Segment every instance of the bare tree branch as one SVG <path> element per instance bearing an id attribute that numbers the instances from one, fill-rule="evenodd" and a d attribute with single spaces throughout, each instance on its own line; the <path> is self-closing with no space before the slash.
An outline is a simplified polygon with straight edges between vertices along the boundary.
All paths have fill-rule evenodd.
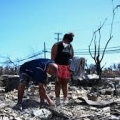
<path id="1" fill-rule="evenodd" d="M 93 33 L 92 39 L 89 46 L 89 51 L 90 55 L 94 60 L 96 65 L 96 69 L 97 73 L 99 76 L 100 77 L 102 72 L 102 68 L 105 66 L 101 67 L 101 61 L 102 61 L 105 54 L 106 49 L 108 44 L 113 37 L 112 33 L 113 29 L 113 25 L 115 16 L 115 11 L 119 6 L 120 8 L 120 5 L 117 5 L 113 10 L 113 14 L 111 24 L 110 23 L 111 27 L 110 25 L 110 31 L 109 38 L 106 43 L 102 54 L 101 59 L 100 58 L 100 54 L 101 50 L 100 52 L 101 45 L 100 47 L 101 35 L 101 30 L 103 27 L 107 19 L 107 17 L 102 24 L 102 26 L 100 23 L 100 27 L 95 31 Z M 95 52 L 94 50 L 94 57 L 92 54 L 91 50 L 91 46 L 93 42 L 94 39 L 94 48 Z M 97 32 L 99 36 L 98 41 L 98 49 L 97 46 L 96 36 Z"/>
<path id="2" fill-rule="evenodd" d="M 100 62 L 102 61 L 104 56 L 105 52 L 106 49 L 108 44 L 112 38 L 113 37 L 112 33 L 113 29 L 113 25 L 115 16 L 115 10 L 119 8 L 117 7 L 120 7 L 120 5 L 117 5 L 113 10 L 113 15 L 111 25 L 110 32 L 110 36 L 104 48 L 102 56 Z"/>
<path id="3" fill-rule="evenodd" d="M 102 24 L 103 25 L 99 25 L 101 26 L 95 31 L 93 33 L 92 39 L 89 46 L 89 52 L 92 58 L 93 58 L 95 62 L 96 64 L 98 57 L 99 59 L 100 54 L 99 56 L 100 50 L 100 44 L 101 34 L 101 30 L 105 23 L 107 19 L 107 17 Z M 94 57 L 92 54 L 90 48 L 92 44 L 93 40 L 94 42 L 94 47 L 95 51 L 94 52 Z M 97 32 L 99 32 L 99 38 L 98 51 L 97 50 L 96 37 Z M 97 54 L 98 52 L 98 56 Z"/>

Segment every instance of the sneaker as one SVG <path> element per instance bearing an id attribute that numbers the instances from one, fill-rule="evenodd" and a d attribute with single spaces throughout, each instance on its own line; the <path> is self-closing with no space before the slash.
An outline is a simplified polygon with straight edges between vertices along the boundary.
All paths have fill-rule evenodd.
<path id="1" fill-rule="evenodd" d="M 58 96 L 56 99 L 56 104 L 57 106 L 60 105 L 60 98 Z"/>
<path id="2" fill-rule="evenodd" d="M 22 110 L 23 108 L 22 109 L 22 104 L 21 103 L 17 103 L 15 107 L 14 108 L 18 110 Z"/>
<path id="3" fill-rule="evenodd" d="M 69 102 L 68 98 L 67 97 L 63 99 L 63 104 L 68 104 Z"/>

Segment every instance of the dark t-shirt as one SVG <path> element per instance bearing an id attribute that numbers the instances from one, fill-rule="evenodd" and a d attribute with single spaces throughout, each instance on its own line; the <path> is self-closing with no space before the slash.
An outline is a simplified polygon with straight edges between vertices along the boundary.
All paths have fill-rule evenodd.
<path id="1" fill-rule="evenodd" d="M 69 44 L 70 45 L 65 48 L 64 47 L 62 42 L 58 42 L 57 44 L 56 42 L 57 48 L 57 54 L 55 59 L 55 63 L 59 64 L 60 65 L 69 65 L 70 61 L 70 60 L 72 57 L 72 53 L 73 51 L 72 46 L 73 45 Z"/>
<path id="2" fill-rule="evenodd" d="M 20 70 L 20 75 L 22 73 L 26 73 L 27 74 L 32 78 L 34 82 L 40 83 L 44 83 L 47 77 L 46 72 L 46 70 L 48 63 L 52 63 L 55 62 L 49 59 L 36 59 L 31 61 L 25 62 L 25 63 L 21 65 Z"/>

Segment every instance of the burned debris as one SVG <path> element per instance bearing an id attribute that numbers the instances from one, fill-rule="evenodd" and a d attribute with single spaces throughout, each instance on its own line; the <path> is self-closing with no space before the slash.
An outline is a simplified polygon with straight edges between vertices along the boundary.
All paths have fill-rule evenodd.
<path id="1" fill-rule="evenodd" d="M 17 91 L 16 87 L 17 87 L 17 82 L 14 82 L 16 86 L 12 86 L 15 88 L 13 89 L 10 88 L 11 84 L 10 84 L 11 79 L 18 81 L 18 76 L 1 76 L 0 79 L 0 119 L 3 120 L 38 120 L 42 119 L 51 120 L 86 120 L 84 119 L 91 120 L 91 119 L 95 120 L 99 119 L 100 120 L 108 120 L 112 119 L 116 120 L 120 119 L 120 89 L 120 85 L 119 78 L 109 79 L 111 78 L 103 78 L 100 84 L 100 82 L 96 84 L 90 82 L 92 81 L 96 81 L 93 79 L 89 79 L 82 81 L 78 84 L 73 84 L 71 81 L 69 84 L 69 103 L 65 104 L 62 99 L 62 93 L 61 96 L 61 102 L 60 106 L 52 107 L 45 105 L 40 106 L 39 101 L 39 95 L 38 91 L 37 86 L 32 85 L 28 87 L 25 91 L 24 100 L 23 105 L 24 103 L 24 109 L 21 111 L 14 109 L 14 107 L 17 102 Z M 52 81 L 48 86 L 47 88 L 49 92 L 50 97 L 54 100 L 55 99 L 54 86 L 54 82 Z M 3 87 L 2 81 L 4 80 L 8 81 Z M 90 76 L 86 76 L 86 78 L 90 78 Z M 9 90 L 5 89 L 9 87 Z"/>

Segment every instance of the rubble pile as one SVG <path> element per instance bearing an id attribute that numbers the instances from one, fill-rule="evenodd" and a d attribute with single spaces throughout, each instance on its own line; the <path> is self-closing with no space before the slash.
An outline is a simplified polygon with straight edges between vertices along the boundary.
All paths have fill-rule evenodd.
<path id="1" fill-rule="evenodd" d="M 102 82 L 97 85 L 89 86 L 78 86 L 72 85 L 70 82 L 69 87 L 69 96 L 68 94 L 69 99 L 69 103 L 65 104 L 63 102 L 62 90 L 61 93 L 61 104 L 60 106 L 52 107 L 46 105 L 42 106 L 41 107 L 39 103 L 39 99 L 38 86 L 33 85 L 28 88 L 26 88 L 23 101 L 23 107 L 24 107 L 22 111 L 17 110 L 13 107 L 16 105 L 17 101 L 17 89 L 12 90 L 7 92 L 5 91 L 5 87 L 0 86 L 0 120 L 119 120 L 120 118 L 120 99 L 119 84 L 119 80 L 103 79 Z M 47 90 L 50 97 L 54 100 L 55 100 L 54 86 L 54 82 L 52 82 L 47 86 Z"/>

